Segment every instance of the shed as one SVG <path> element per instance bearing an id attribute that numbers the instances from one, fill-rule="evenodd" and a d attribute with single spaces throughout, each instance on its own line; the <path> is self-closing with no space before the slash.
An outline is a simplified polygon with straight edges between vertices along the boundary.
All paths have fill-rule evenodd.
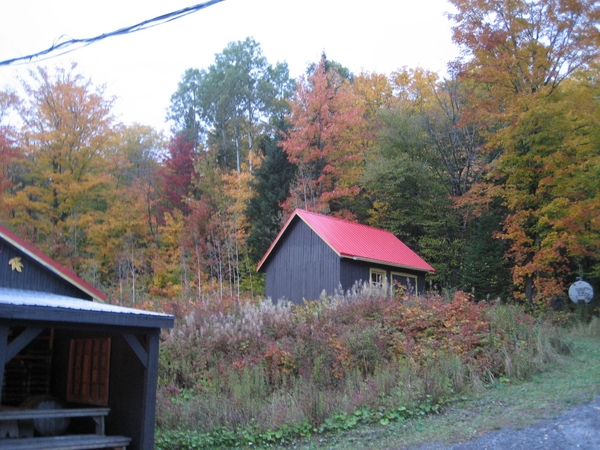
<path id="1" fill-rule="evenodd" d="M 274 241 L 257 265 L 257 270 L 266 274 L 266 296 L 278 300 L 284 298 L 300 304 L 304 299 L 310 300 L 318 299 L 323 291 L 330 295 L 340 288 L 346 291 L 358 283 L 368 282 L 380 285 L 387 283 L 392 289 L 400 284 L 413 294 L 423 293 L 425 289 L 425 275 L 436 271 L 391 232 L 354 222 L 334 217 L 297 209 L 291 215 Z"/>
<path id="2" fill-rule="evenodd" d="M 5 228 L 0 225 L 0 387 L 0 407 L 4 410 L 13 410 L 31 399 L 49 396 L 59 402 L 61 408 L 84 408 L 100 407 L 108 413 L 102 420 L 101 434 L 123 436 L 131 439 L 128 449 L 154 449 L 154 437 L 159 338 L 161 328 L 173 328 L 174 316 L 105 304 L 106 295 Z M 91 424 L 82 418 L 72 418 L 64 434 L 87 433 Z M 7 436 L 0 436 L 0 447 L 6 443 Z"/>

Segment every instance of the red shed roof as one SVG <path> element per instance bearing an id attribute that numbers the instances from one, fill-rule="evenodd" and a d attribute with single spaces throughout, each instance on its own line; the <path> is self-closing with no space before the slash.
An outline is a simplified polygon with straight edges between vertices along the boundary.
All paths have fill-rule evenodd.
<path id="1" fill-rule="evenodd" d="M 297 217 L 302 220 L 325 242 L 341 257 L 408 268 L 433 273 L 434 269 L 392 233 L 388 231 L 334 217 L 297 209 L 289 218 L 275 240 L 257 265 L 257 271 L 261 268 L 293 220 Z"/>
<path id="2" fill-rule="evenodd" d="M 0 226 L 0 236 L 27 255 L 35 260 L 54 273 L 83 291 L 89 295 L 95 300 L 105 301 L 107 295 L 100 291 L 57 262 L 52 259 L 27 242 L 22 239 L 1 225 Z"/>

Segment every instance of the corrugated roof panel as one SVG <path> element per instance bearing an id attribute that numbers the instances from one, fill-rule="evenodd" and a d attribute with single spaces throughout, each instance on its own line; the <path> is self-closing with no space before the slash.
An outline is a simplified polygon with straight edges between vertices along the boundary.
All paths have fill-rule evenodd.
<path id="1" fill-rule="evenodd" d="M 106 331 L 108 326 L 146 328 L 173 328 L 175 318 L 171 315 L 129 308 L 44 292 L 5 288 L 0 288 L 0 319 L 12 321 L 16 323 L 44 323 L 48 324 L 69 323 L 77 323 L 79 327 L 84 326 L 99 326 Z"/>
<path id="2" fill-rule="evenodd" d="M 434 269 L 392 233 L 388 231 L 334 217 L 297 209 L 290 217 L 271 246 L 258 264 L 257 269 L 259 270 L 270 254 L 289 225 L 295 217 L 299 217 L 339 255 L 343 257 L 365 260 L 425 271 L 433 273 Z"/>
<path id="3" fill-rule="evenodd" d="M 84 312 L 105 312 L 119 314 L 128 314 L 150 316 L 169 318 L 170 316 L 166 314 L 102 303 L 87 300 L 49 293 L 8 288 L 0 288 L 0 304 L 19 306 L 36 306 L 57 308 L 61 309 L 78 310 Z"/>
<path id="4" fill-rule="evenodd" d="M 340 255 L 344 257 L 378 261 L 400 266 L 432 272 L 436 271 L 391 232 L 365 225 L 333 217 L 297 209 L 296 213 L 326 242 Z"/>

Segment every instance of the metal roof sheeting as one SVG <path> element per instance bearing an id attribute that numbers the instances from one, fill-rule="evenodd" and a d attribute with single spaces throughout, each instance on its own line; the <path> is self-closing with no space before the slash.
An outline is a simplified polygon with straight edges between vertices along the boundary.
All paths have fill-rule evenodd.
<path id="1" fill-rule="evenodd" d="M 50 293 L 7 288 L 0 288 L 0 304 L 7 304 L 18 306 L 38 306 L 69 309 L 91 312 L 106 312 L 122 314 L 135 314 L 167 317 L 168 315 L 160 313 L 96 302 L 92 302 L 88 300 L 64 296 Z"/>
<path id="2" fill-rule="evenodd" d="M 365 225 L 334 217 L 297 209 L 290 217 L 277 237 L 259 263 L 257 269 L 262 266 L 293 219 L 297 217 L 304 221 L 309 227 L 341 257 L 391 265 L 425 271 L 431 273 L 435 272 L 434 269 L 391 232 Z"/>
<path id="3" fill-rule="evenodd" d="M 119 306 L 49 293 L 8 288 L 0 288 L 0 319 L 10 319 L 32 320 L 32 310 L 39 310 L 34 318 L 52 321 L 105 324 L 137 326 L 172 328 L 174 320 L 172 315 Z"/>

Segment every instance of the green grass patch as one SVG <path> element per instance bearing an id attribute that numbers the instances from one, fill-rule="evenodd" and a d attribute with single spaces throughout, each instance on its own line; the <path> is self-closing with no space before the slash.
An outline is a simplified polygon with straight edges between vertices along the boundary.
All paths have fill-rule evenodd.
<path id="1" fill-rule="evenodd" d="M 591 400 L 600 393 L 600 337 L 571 331 L 568 336 L 573 352 L 551 365 L 546 371 L 533 376 L 526 381 L 499 380 L 495 383 L 452 404 L 439 415 L 430 415 L 418 419 L 392 423 L 386 426 L 365 426 L 348 433 L 338 433 L 297 441 L 289 446 L 274 447 L 301 449 L 361 450 L 365 448 L 404 448 L 430 442 L 449 444 L 471 439 L 488 432 L 506 427 L 521 428 L 545 419 L 551 419 L 563 411 Z"/>

